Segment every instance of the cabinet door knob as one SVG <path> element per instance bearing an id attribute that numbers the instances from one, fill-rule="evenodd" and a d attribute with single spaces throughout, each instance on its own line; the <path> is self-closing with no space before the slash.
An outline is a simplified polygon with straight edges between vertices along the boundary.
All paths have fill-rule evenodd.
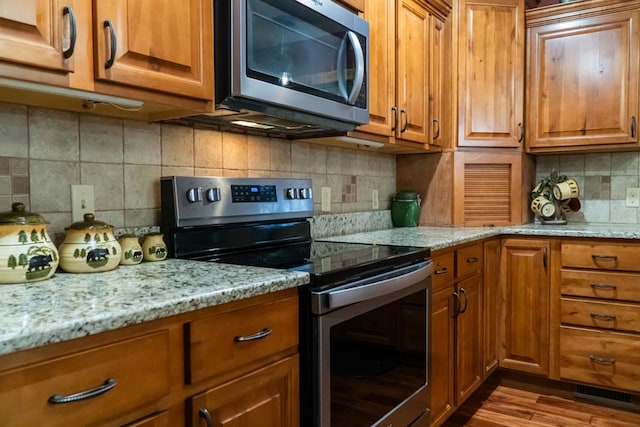
<path id="1" fill-rule="evenodd" d="M 439 120 L 435 119 L 433 119 L 433 123 L 435 131 L 434 130 L 433 140 L 435 141 L 439 138 L 440 134 L 440 127 Z"/>
<path id="2" fill-rule="evenodd" d="M 636 137 L 636 117 L 634 116 L 632 116 L 631 121 L 631 137 L 634 138 Z"/>
<path id="3" fill-rule="evenodd" d="M 463 288 L 460 288 L 459 293 L 460 291 L 460 295 L 464 297 L 464 304 L 462 308 L 460 309 L 459 313 L 464 313 L 467 311 L 468 305 L 468 298 L 466 292 L 467 291 Z"/>
<path id="4" fill-rule="evenodd" d="M 403 133 L 407 130 L 408 122 L 408 114 L 406 110 L 405 109 L 401 109 L 400 111 L 401 121 L 400 119 L 402 127 L 400 132 Z M 404 124 L 402 124 L 402 116 L 404 116 Z"/>
<path id="5" fill-rule="evenodd" d="M 398 126 L 398 108 L 395 106 L 394 105 L 391 109 L 393 114 L 393 124 L 391 129 L 394 133 L 395 132 Z"/>
<path id="6" fill-rule="evenodd" d="M 612 321 L 616 320 L 616 316 L 614 315 L 605 314 L 599 313 L 590 313 L 590 316 L 595 319 L 603 320 L 608 321 Z"/>
<path id="7" fill-rule="evenodd" d="M 617 290 L 617 286 L 616 285 L 597 283 L 591 283 L 590 285 L 592 289 L 609 290 Z"/>
<path id="8" fill-rule="evenodd" d="M 448 268 L 446 267 L 441 268 L 443 269 L 436 270 L 435 269 L 434 274 L 439 275 L 448 273 Z"/>

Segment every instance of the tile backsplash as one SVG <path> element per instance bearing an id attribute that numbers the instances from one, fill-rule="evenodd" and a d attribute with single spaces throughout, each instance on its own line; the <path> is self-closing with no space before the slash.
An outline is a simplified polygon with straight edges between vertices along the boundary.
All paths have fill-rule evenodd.
<path id="1" fill-rule="evenodd" d="M 155 124 L 75 113 L 8 103 L 0 103 L 0 211 L 9 210 L 12 202 L 22 201 L 33 211 L 41 214 L 50 222 L 49 231 L 59 232 L 71 223 L 71 184 L 94 185 L 96 217 L 119 228 L 147 227 L 160 224 L 159 177 L 168 175 L 287 177 L 311 178 L 316 199 L 315 210 L 320 213 L 320 196 L 322 187 L 331 187 L 331 213 L 348 213 L 372 210 L 372 190 L 378 189 L 381 210 L 388 210 L 395 190 L 396 164 L 394 155 L 352 148 L 330 147 L 304 142 L 273 139 L 189 128 L 166 124 Z"/>
<path id="2" fill-rule="evenodd" d="M 566 215 L 569 222 L 588 222 L 634 224 L 640 224 L 640 209 L 636 207 L 625 207 L 626 188 L 633 187 L 640 187 L 640 154 L 635 152 L 547 155 L 537 157 L 536 180 L 548 177 L 554 169 L 561 175 L 565 175 L 576 180 L 579 186 L 581 207 L 580 211 Z"/>

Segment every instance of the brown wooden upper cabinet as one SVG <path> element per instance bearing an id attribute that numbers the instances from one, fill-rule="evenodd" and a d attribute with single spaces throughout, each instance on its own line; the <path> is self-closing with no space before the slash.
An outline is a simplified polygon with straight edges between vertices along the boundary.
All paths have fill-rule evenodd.
<path id="1" fill-rule="evenodd" d="M 640 51 L 640 1 L 590 0 L 527 12 L 528 44 L 527 123 L 527 147 L 530 152 L 543 152 L 625 148 L 638 147 L 638 125 L 639 103 L 638 90 Z"/>
<path id="2" fill-rule="evenodd" d="M 181 109 L 203 111 L 210 109 L 209 103 L 213 98 L 213 3 L 209 0 L 60 0 L 16 2 L 0 0 L 0 76 L 11 79 L 135 99 L 154 105 L 143 111 L 150 114 Z M 82 111 L 82 101 L 70 101 L 63 97 L 53 98 L 30 93 L 15 93 L 2 89 L 2 99 L 17 102 Z"/>
<path id="3" fill-rule="evenodd" d="M 458 110 L 458 138 L 457 145 L 463 147 L 521 147 L 524 137 L 523 107 L 524 79 L 524 0 L 462 0 L 459 5 L 460 11 L 458 34 L 459 77 Z"/>
<path id="4" fill-rule="evenodd" d="M 443 47 L 444 22 L 450 10 L 450 4 L 441 1 L 427 2 L 420 0 L 365 0 L 365 19 L 370 23 L 370 105 L 370 123 L 356 130 L 382 137 L 388 143 L 414 150 L 428 150 L 430 144 L 439 144 L 440 133 L 442 85 Z"/>
<path id="5" fill-rule="evenodd" d="M 71 2 L 63 0 L 19 2 L 8 0 L 0 0 L 0 60 L 8 61 L 50 69 L 62 72 L 73 72 L 74 59 L 72 55 L 75 44 L 75 37 L 72 41 L 71 30 L 74 21 L 73 6 Z"/>
<path id="6" fill-rule="evenodd" d="M 210 64 L 213 51 L 211 44 L 205 41 L 212 40 L 212 25 L 203 25 L 203 17 L 212 15 L 212 2 L 204 0 L 157 0 L 153 1 L 133 0 L 94 0 L 95 66 L 96 78 L 159 91 L 167 91 L 198 98 L 211 98 L 213 94 L 212 78 L 206 73 L 211 73 L 211 67 L 204 67 Z"/>

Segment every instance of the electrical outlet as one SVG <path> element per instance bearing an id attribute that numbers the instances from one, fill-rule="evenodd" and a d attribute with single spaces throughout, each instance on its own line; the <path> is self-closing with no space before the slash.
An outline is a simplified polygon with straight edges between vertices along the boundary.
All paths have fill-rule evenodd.
<path id="1" fill-rule="evenodd" d="M 322 187 L 321 202 L 321 209 L 324 213 L 325 212 L 331 211 L 331 188 L 329 187 Z"/>
<path id="2" fill-rule="evenodd" d="M 71 199 L 72 221 L 75 222 L 82 221 L 85 213 L 95 213 L 94 202 L 94 187 L 91 185 L 71 185 Z"/>
<path id="3" fill-rule="evenodd" d="M 373 189 L 372 192 L 372 209 L 379 209 L 379 196 L 378 189 Z"/>
<path id="4" fill-rule="evenodd" d="M 631 187 L 626 189 L 626 199 L 625 203 L 626 207 L 640 207 L 640 188 L 635 188 Z"/>

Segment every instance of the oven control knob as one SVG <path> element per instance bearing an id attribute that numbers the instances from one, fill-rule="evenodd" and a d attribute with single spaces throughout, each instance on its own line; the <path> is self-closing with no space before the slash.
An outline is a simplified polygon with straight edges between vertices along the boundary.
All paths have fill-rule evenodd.
<path id="1" fill-rule="evenodd" d="M 288 188 L 286 191 L 286 197 L 289 199 L 299 199 L 300 197 L 300 193 L 298 188 Z"/>
<path id="2" fill-rule="evenodd" d="M 188 189 L 187 194 L 187 198 L 189 202 L 194 203 L 202 201 L 202 190 L 201 186 L 196 188 L 192 188 Z"/>
<path id="3" fill-rule="evenodd" d="M 221 200 L 221 196 L 220 189 L 218 188 L 210 188 L 205 191 L 206 199 L 210 202 L 216 202 Z"/>
<path id="4" fill-rule="evenodd" d="M 312 197 L 312 189 L 310 188 L 300 188 L 299 190 L 300 198 L 303 199 L 311 199 Z"/>

